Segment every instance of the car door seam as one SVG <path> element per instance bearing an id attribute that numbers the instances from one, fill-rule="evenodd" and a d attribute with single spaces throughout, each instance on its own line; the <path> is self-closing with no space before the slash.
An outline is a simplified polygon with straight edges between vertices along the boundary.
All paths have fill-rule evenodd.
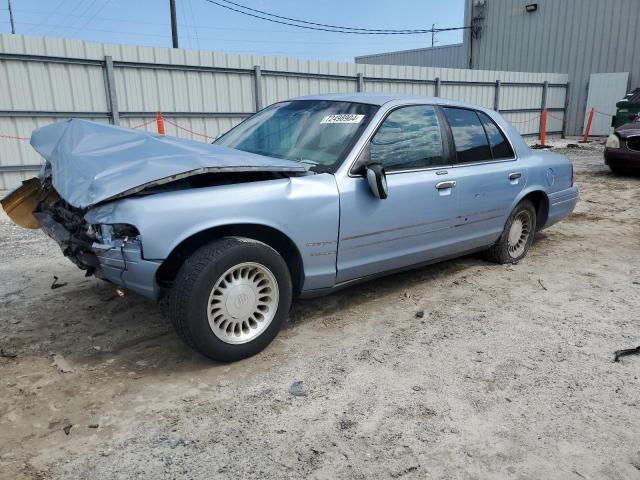
<path id="1" fill-rule="evenodd" d="M 379 244 L 400 240 L 410 238 L 414 238 L 445 230 L 451 229 L 451 226 L 444 227 L 419 233 L 406 235 L 404 236 L 396 237 L 389 239 L 385 239 L 372 242 L 364 244 L 362 244 L 347 248 L 344 250 L 353 250 Z"/>
<path id="2" fill-rule="evenodd" d="M 433 221 L 414 224 L 397 227 L 372 232 L 346 237 L 341 238 L 340 240 L 345 241 L 352 240 L 369 236 L 392 232 L 400 230 L 419 227 L 443 222 L 443 221 L 447 221 L 450 219 L 440 219 Z"/>

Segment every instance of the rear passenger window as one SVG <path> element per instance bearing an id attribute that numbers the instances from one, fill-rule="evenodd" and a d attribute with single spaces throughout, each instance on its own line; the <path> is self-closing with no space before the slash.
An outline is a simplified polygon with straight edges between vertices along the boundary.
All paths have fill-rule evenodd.
<path id="1" fill-rule="evenodd" d="M 386 171 L 417 169 L 445 164 L 442 133 L 434 106 L 418 105 L 399 108 L 389 114 L 371 140 L 369 147 L 370 161 L 382 164 Z"/>
<path id="2" fill-rule="evenodd" d="M 501 131 L 492 119 L 487 115 L 481 112 L 477 112 L 485 129 L 491 148 L 493 158 L 498 159 L 513 158 L 515 155 L 509 143 Z"/>
<path id="3" fill-rule="evenodd" d="M 456 151 L 457 163 L 476 162 L 489 160 L 492 158 L 490 149 L 484 129 L 475 111 L 466 109 L 445 107 L 444 112 L 452 131 Z"/>

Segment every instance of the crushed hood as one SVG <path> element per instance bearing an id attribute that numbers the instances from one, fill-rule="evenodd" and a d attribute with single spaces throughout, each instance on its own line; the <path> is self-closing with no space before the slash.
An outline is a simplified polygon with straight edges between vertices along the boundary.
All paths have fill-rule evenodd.
<path id="1" fill-rule="evenodd" d="M 167 183 L 188 176 L 211 172 L 268 171 L 298 173 L 307 172 L 309 167 L 293 161 L 268 157 L 215 145 L 108 125 L 84 120 L 74 119 L 41 127 L 32 134 L 31 146 L 50 163 L 45 168 L 45 176 L 50 171 L 54 188 L 68 203 L 78 208 L 85 208 L 107 200 L 132 194 L 151 186 Z"/>

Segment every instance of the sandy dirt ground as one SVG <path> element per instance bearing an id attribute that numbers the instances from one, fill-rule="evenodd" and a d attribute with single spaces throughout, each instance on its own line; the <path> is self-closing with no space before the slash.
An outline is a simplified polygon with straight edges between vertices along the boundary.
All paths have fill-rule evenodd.
<path id="1" fill-rule="evenodd" d="M 612 363 L 614 350 L 640 346 L 640 177 L 615 176 L 603 165 L 601 147 L 562 150 L 574 160 L 581 199 L 573 216 L 539 235 L 528 257 L 514 266 L 499 266 L 471 256 L 363 284 L 320 299 L 295 302 L 289 323 L 266 352 L 232 365 L 213 364 L 182 345 L 154 303 L 134 295 L 118 296 L 112 286 L 81 274 L 40 231 L 24 232 L 0 216 L 0 426 L 0 478 L 19 478 L 246 478 L 631 479 L 640 479 L 640 355 Z M 292 382 L 301 380 L 306 396 L 291 395 Z M 54 274 L 65 286 L 51 290 Z"/>

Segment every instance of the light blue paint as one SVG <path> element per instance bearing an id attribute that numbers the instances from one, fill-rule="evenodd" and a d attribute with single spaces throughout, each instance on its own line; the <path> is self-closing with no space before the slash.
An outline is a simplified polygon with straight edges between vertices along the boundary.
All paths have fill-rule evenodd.
<path id="1" fill-rule="evenodd" d="M 140 232 L 141 258 L 135 258 L 135 250 L 127 253 L 136 260 L 126 265 L 128 284 L 123 274 L 121 283 L 144 295 L 157 297 L 160 292 L 153 276 L 155 269 L 182 241 L 199 232 L 214 227 L 237 224 L 254 224 L 275 228 L 293 241 L 300 253 L 304 267 L 303 295 L 314 295 L 369 277 L 489 247 L 497 240 L 511 211 L 525 196 L 533 192 L 542 193 L 549 202 L 548 219 L 538 229 L 545 228 L 570 214 L 576 205 L 578 190 L 572 184 L 572 164 L 566 157 L 548 152 L 530 150 L 515 130 L 499 115 L 489 110 L 439 98 L 359 94 L 306 96 L 305 99 L 354 101 L 381 106 L 340 166 L 334 172 L 288 178 L 164 192 L 146 196 L 134 196 L 100 205 L 90 209 L 85 218 L 90 223 L 128 223 L 136 226 Z M 483 111 L 495 121 L 507 136 L 516 155 L 511 159 L 491 160 L 475 164 L 454 164 L 402 172 L 394 172 L 387 175 L 389 195 L 384 201 L 373 196 L 364 177 L 351 172 L 358 156 L 387 114 L 397 107 L 422 104 L 460 106 Z M 456 185 L 447 191 L 437 190 L 435 184 L 444 180 L 456 181 Z M 512 173 L 520 173 L 519 179 L 509 179 Z M 549 182 L 549 169 L 553 170 L 553 182 Z"/>

